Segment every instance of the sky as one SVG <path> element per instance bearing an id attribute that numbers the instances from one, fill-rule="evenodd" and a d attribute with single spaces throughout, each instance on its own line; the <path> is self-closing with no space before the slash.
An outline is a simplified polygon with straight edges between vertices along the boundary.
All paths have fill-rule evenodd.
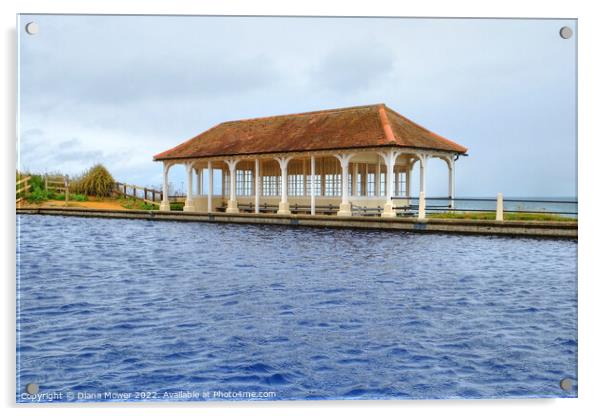
<path id="1" fill-rule="evenodd" d="M 567 40 L 558 36 L 562 25 L 577 31 L 575 20 L 249 17 L 21 15 L 19 21 L 19 116 L 18 169 L 33 172 L 61 172 L 75 176 L 96 163 L 103 163 L 118 181 L 159 188 L 162 181 L 162 164 L 152 160 L 153 155 L 177 145 L 223 121 L 379 103 L 383 103 L 421 125 L 470 149 L 456 164 L 456 196 L 494 196 L 499 192 L 512 197 L 577 196 L 576 163 L 576 35 Z M 447 165 L 435 158 L 427 166 L 427 191 L 430 196 L 447 195 Z M 175 190 L 184 189 L 184 167 L 171 168 L 170 179 Z M 40 31 L 34 35 L 25 34 L 26 23 L 36 21 Z M 417 174 L 413 175 L 412 189 L 418 191 Z"/>

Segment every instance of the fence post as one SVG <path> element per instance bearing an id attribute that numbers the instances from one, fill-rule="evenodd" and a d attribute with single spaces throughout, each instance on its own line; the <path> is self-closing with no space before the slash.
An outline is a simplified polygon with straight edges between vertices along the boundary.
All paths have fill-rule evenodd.
<path id="1" fill-rule="evenodd" d="M 420 192 L 419 195 L 419 204 L 418 219 L 420 220 L 424 220 L 426 216 L 426 205 L 425 196 L 424 192 Z"/>
<path id="2" fill-rule="evenodd" d="M 503 204 L 503 197 L 502 193 L 498 193 L 497 195 L 496 212 L 496 221 L 502 221 L 504 220 L 504 216 L 503 211 L 504 211 Z"/>
<path id="3" fill-rule="evenodd" d="M 65 206 L 68 206 L 69 192 L 69 176 L 67 175 L 65 175 L 64 184 L 65 182 Z"/>

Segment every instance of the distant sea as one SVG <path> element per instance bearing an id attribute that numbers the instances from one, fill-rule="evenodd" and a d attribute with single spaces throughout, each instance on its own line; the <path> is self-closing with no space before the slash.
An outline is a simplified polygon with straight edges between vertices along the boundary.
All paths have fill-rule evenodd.
<path id="1" fill-rule="evenodd" d="M 520 197 L 504 196 L 504 211 L 528 211 L 557 214 L 571 216 L 575 216 L 578 211 L 578 201 L 576 197 Z M 457 197 L 455 203 L 455 210 L 496 210 L 496 199 L 485 197 Z M 427 210 L 432 212 L 444 210 L 448 205 L 448 201 L 443 197 L 440 199 L 430 199 L 427 195 Z M 412 198 L 412 205 L 418 205 L 418 198 Z"/>

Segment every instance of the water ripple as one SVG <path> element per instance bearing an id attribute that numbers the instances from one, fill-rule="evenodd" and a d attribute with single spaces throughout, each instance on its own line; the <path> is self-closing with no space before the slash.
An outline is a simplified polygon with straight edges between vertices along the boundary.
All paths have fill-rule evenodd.
<path id="1" fill-rule="evenodd" d="M 577 324 L 576 268 L 577 244 L 569 241 L 395 233 L 388 232 L 52 217 L 46 216 L 19 216 L 18 273 L 20 290 L 18 302 L 17 401 L 26 383 L 39 382 L 42 392 L 225 391 L 274 391 L 277 399 L 482 398 L 513 397 L 576 397 L 577 389 L 567 393 L 557 387 L 562 377 L 576 378 Z M 125 397 L 100 400 L 137 400 Z M 192 400 L 172 396 L 169 400 Z"/>

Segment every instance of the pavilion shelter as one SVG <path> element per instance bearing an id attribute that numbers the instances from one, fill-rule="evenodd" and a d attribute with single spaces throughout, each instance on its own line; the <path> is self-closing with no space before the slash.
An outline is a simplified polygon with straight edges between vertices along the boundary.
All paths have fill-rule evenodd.
<path id="1" fill-rule="evenodd" d="M 409 206 L 412 193 L 410 177 L 414 163 L 420 164 L 420 197 L 423 204 L 426 193 L 427 162 L 434 157 L 443 160 L 448 166 L 450 204 L 454 199 L 455 163 L 460 155 L 466 155 L 467 149 L 422 127 L 382 104 L 371 105 L 223 122 L 181 144 L 154 156 L 154 160 L 163 162 L 163 197 L 160 210 L 169 210 L 168 189 L 170 167 L 179 164 L 185 165 L 187 176 L 185 211 L 238 213 L 244 210 L 256 213 L 269 212 L 288 216 L 291 212 L 312 214 L 335 211 L 340 217 L 375 210 L 385 217 L 395 217 L 400 207 Z M 222 179 L 220 196 L 214 193 L 216 176 Z M 221 170 L 223 175 L 216 175 L 216 171 Z"/>

